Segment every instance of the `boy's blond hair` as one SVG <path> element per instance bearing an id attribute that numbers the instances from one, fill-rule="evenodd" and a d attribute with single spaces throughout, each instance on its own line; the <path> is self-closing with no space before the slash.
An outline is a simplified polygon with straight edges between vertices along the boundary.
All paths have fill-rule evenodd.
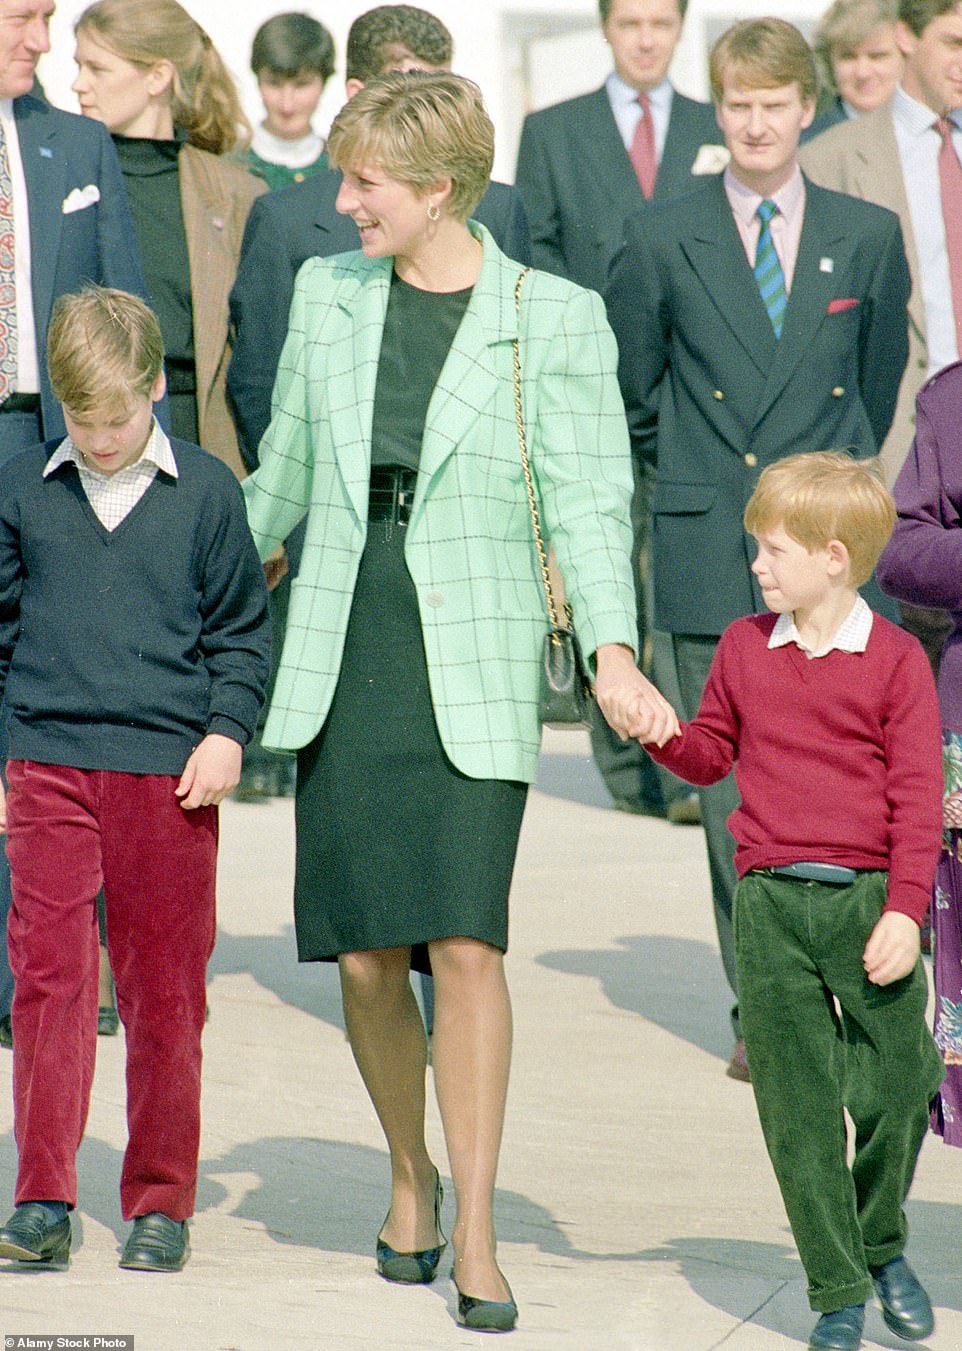
<path id="1" fill-rule="evenodd" d="M 795 454 L 765 468 L 744 512 L 744 527 L 753 536 L 781 526 L 787 534 L 810 551 L 826 547 L 832 539 L 844 543 L 850 557 L 850 583 L 857 588 L 869 579 L 895 525 L 896 511 L 893 499 L 885 484 L 878 458 L 858 460 L 841 451 Z"/>
<path id="2" fill-rule="evenodd" d="M 151 397 L 152 388 L 163 369 L 163 343 L 157 318 L 141 299 L 122 290 L 91 285 L 78 292 L 61 295 L 53 307 L 47 342 L 49 376 L 55 397 L 73 414 L 83 415 L 107 409 L 126 410 L 134 399 Z"/>

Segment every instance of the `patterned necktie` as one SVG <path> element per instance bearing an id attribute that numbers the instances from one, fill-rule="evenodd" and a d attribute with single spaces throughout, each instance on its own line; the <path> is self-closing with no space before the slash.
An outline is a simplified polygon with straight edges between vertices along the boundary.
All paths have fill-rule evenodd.
<path id="1" fill-rule="evenodd" d="M 771 234 L 770 222 L 779 209 L 771 199 L 765 199 L 759 205 L 756 213 L 760 221 L 760 227 L 754 269 L 754 275 L 773 328 L 776 338 L 780 338 L 787 304 L 787 296 L 783 271 Z"/>
<path id="2" fill-rule="evenodd" d="M 13 393 L 17 369 L 17 347 L 15 265 L 15 244 L 13 194 L 5 133 L 0 125 L 0 403 Z"/>
<path id="3" fill-rule="evenodd" d="M 953 123 L 949 119 L 939 118 L 935 125 L 943 140 L 938 159 L 942 211 L 944 224 L 947 256 L 956 332 L 959 355 L 962 356 L 962 167 L 952 142 Z"/>
<path id="4" fill-rule="evenodd" d="M 646 94 L 639 94 L 637 101 L 641 107 L 642 113 L 636 127 L 629 152 L 629 156 L 644 197 L 649 201 L 653 196 L 658 169 L 655 145 L 654 131 L 650 100 Z"/>

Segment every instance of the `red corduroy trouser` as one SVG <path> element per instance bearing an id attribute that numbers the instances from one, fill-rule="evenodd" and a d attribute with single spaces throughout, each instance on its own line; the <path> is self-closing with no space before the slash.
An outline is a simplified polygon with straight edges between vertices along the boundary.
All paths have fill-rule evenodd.
<path id="1" fill-rule="evenodd" d="M 19 1162 L 15 1201 L 58 1200 L 77 1205 L 76 1155 L 85 1129 L 96 1056 L 98 992 L 97 893 L 105 890 L 108 947 L 126 1039 L 128 1141 L 121 1178 L 121 1205 L 125 1220 L 157 1210 L 178 1221 L 193 1214 L 199 1152 L 202 1039 L 206 1005 L 205 976 L 215 937 L 215 879 L 218 825 L 216 806 L 184 811 L 174 793 L 178 777 L 84 770 L 29 761 L 8 761 L 8 852 L 13 887 L 8 942 L 15 987 L 12 1014 L 14 1045 L 14 1122 Z"/>

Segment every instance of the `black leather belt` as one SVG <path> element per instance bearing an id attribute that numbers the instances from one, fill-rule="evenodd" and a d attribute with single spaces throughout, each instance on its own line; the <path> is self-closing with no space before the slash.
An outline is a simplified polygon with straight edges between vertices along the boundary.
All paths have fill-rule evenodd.
<path id="1" fill-rule="evenodd" d="M 369 508 L 368 517 L 369 521 L 387 522 L 405 526 L 410 519 L 417 479 L 417 470 L 392 466 L 388 467 L 378 466 L 372 469 L 370 479 Z"/>
<path id="2" fill-rule="evenodd" d="M 776 875 L 836 885 L 851 885 L 859 875 L 859 871 L 844 866 L 816 861 L 803 861 L 771 868 L 770 872 Z"/>
<path id="3" fill-rule="evenodd" d="M 0 405 L 0 414 L 7 413 L 39 413 L 41 407 L 39 394 L 20 393 L 14 392 L 7 397 Z"/>

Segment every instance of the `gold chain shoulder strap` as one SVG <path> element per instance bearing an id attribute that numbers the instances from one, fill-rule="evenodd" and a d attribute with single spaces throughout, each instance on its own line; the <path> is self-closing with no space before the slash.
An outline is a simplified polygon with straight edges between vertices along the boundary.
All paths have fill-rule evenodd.
<path id="1" fill-rule="evenodd" d="M 558 610 L 552 590 L 547 554 L 541 530 L 539 514 L 528 457 L 522 407 L 520 349 L 521 306 L 520 302 L 522 285 L 525 277 L 530 269 L 526 268 L 519 274 L 514 291 L 514 296 L 518 319 L 518 334 L 513 341 L 514 390 L 515 408 L 520 453 L 533 531 L 538 557 L 547 610 L 552 629 L 561 627 Z"/>

